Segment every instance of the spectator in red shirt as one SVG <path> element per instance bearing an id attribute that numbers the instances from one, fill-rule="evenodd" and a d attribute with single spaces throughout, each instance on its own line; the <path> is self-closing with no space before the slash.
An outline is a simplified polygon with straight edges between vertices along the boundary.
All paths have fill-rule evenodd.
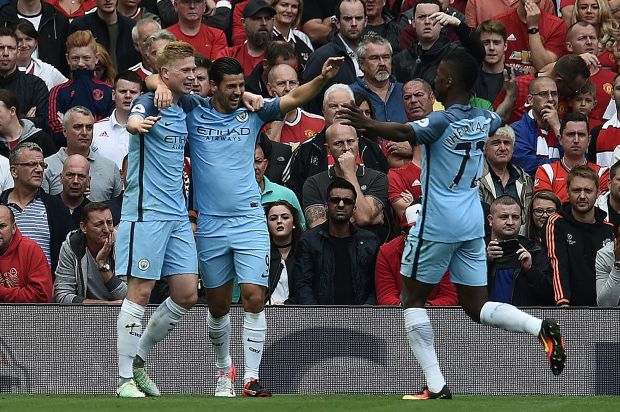
<path id="1" fill-rule="evenodd" d="M 0 205 L 0 303 L 49 303 L 53 301 L 51 270 L 46 257 L 41 248 L 37 243 L 21 234 L 15 223 L 15 218 L 12 211 L 6 205 Z"/>
<path id="2" fill-rule="evenodd" d="M 517 8 L 493 18 L 503 23 L 506 28 L 508 36 L 507 38 L 506 63 L 521 74 L 542 70 L 546 65 L 553 62 L 566 53 L 565 44 L 567 30 L 565 22 L 560 18 L 540 10 L 539 6 L 540 0 L 521 0 Z"/>
<path id="3" fill-rule="evenodd" d="M 410 162 L 403 167 L 392 169 L 388 171 L 388 197 L 395 215 L 396 221 L 401 224 L 405 221 L 404 212 L 412 203 L 419 203 L 421 195 L 421 173 L 422 159 L 421 146 L 415 146 L 413 149 L 413 156 Z M 407 114 L 408 121 L 413 121 L 421 119 L 432 112 L 435 99 L 431 86 L 425 81 L 421 79 L 415 79 L 406 83 L 403 87 L 403 105 Z"/>
<path id="4" fill-rule="evenodd" d="M 272 39 L 275 10 L 269 4 L 266 0 L 250 0 L 243 11 L 243 17 L 241 21 L 245 29 L 247 40 L 245 43 L 235 46 L 225 48 L 218 53 L 217 58 L 222 57 L 232 57 L 239 61 L 243 68 L 245 76 L 249 76 L 258 63 L 262 63 L 266 49 Z"/>
<path id="5" fill-rule="evenodd" d="M 586 153 L 590 140 L 590 136 L 587 119 L 582 113 L 568 113 L 562 122 L 559 141 L 563 149 L 564 153 L 562 158 L 553 163 L 542 165 L 538 167 L 535 178 L 534 191 L 547 190 L 554 192 L 564 204 L 570 200 L 567 191 L 566 179 L 571 169 L 577 166 L 586 165 L 597 173 L 600 183 L 600 191 L 604 192 L 608 190 L 609 171 L 607 167 L 602 167 L 586 160 Z"/>
<path id="6" fill-rule="evenodd" d="M 299 144 L 304 142 L 323 130 L 325 126 L 325 119 L 321 116 L 310 113 L 298 107 L 297 109 L 285 114 L 283 121 L 275 121 L 270 123 L 265 126 L 267 135 L 272 140 L 292 145 L 295 147 Z M 293 90 L 298 87 L 299 83 L 297 73 L 290 65 L 284 64 L 278 64 L 271 69 L 269 73 L 267 86 L 271 97 L 283 96 L 289 93 Z"/>
<path id="7" fill-rule="evenodd" d="M 178 23 L 172 26 L 167 29 L 180 41 L 184 41 L 192 45 L 198 53 L 213 61 L 218 52 L 227 47 L 227 42 L 225 33 L 221 30 L 206 25 L 202 23 L 202 17 L 206 10 L 206 4 L 205 0 L 174 0 L 174 6 L 179 18 Z"/>
<path id="8" fill-rule="evenodd" d="M 591 130 L 596 127 L 604 123 L 600 120 L 592 118 L 591 115 L 592 110 L 597 102 L 596 97 L 596 92 L 594 84 L 589 79 L 581 90 L 580 90 L 578 94 L 570 98 L 568 102 L 568 107 L 571 112 L 576 112 L 585 115 L 588 119 L 588 123 Z"/>
<path id="9" fill-rule="evenodd" d="M 137 73 L 141 78 L 143 80 L 149 75 L 153 73 L 152 63 L 148 55 L 146 42 L 148 38 L 154 33 L 161 30 L 161 25 L 154 17 L 150 16 L 138 20 L 132 30 L 133 47 L 140 53 L 142 60 L 138 63 L 128 69 Z"/>
<path id="10" fill-rule="evenodd" d="M 519 0 L 467 0 L 464 13 L 469 26 L 475 28 L 484 22 L 493 18 L 493 17 L 517 8 L 519 4 Z M 556 13 L 554 0 L 540 0 L 539 8 L 547 13 L 555 15 Z"/>
<path id="11" fill-rule="evenodd" d="M 589 115 L 596 124 L 590 124 L 591 128 L 596 127 L 603 122 L 603 116 L 611 100 L 612 86 L 616 73 L 612 71 L 601 68 L 601 62 L 596 56 L 598 48 L 596 29 L 592 24 L 584 22 L 577 22 L 571 26 L 568 32 L 567 43 L 568 50 L 584 59 L 588 65 L 590 75 L 589 80 L 594 84 L 596 99 L 594 107 Z"/>
<path id="12" fill-rule="evenodd" d="M 617 34 L 620 24 L 612 14 L 609 6 L 606 0 L 576 0 L 575 5 L 576 10 L 571 16 L 571 25 L 580 22 L 588 23 L 593 25 L 597 34 L 598 46 L 595 53 L 598 57 L 601 67 L 610 70 L 617 71 L 620 53 L 617 47 Z"/>

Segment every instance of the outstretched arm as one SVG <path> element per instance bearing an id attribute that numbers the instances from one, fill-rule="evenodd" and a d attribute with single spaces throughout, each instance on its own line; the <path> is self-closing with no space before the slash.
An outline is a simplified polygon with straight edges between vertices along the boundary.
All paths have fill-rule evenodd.
<path id="1" fill-rule="evenodd" d="M 344 61 L 344 57 L 331 57 L 324 63 L 321 74 L 310 81 L 300 86 L 293 90 L 288 94 L 282 97 L 280 101 L 280 109 L 282 113 L 287 113 L 309 102 L 320 92 L 327 83 L 335 77 Z"/>
<path id="2" fill-rule="evenodd" d="M 403 124 L 392 122 L 381 122 L 365 117 L 356 106 L 345 104 L 343 108 L 338 111 L 336 117 L 340 119 L 344 119 L 343 124 L 351 126 L 355 128 L 361 133 L 376 136 L 380 136 L 386 139 L 399 142 L 408 141 L 413 145 L 415 144 L 415 133 L 412 127 L 407 124 Z"/>

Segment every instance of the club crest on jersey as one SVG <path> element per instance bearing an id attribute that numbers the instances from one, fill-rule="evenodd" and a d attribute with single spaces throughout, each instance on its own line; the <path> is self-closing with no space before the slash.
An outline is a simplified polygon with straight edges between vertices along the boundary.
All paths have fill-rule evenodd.
<path id="1" fill-rule="evenodd" d="M 236 116 L 236 120 L 240 122 L 246 122 L 248 119 L 248 113 L 244 111 L 245 112 L 243 112 Z"/>
<path id="2" fill-rule="evenodd" d="M 92 91 L 92 95 L 95 101 L 100 101 L 104 96 L 104 92 L 100 89 L 95 89 Z"/>
<path id="3" fill-rule="evenodd" d="M 144 114 L 146 112 L 145 107 L 141 104 L 136 104 L 131 110 L 132 113 L 142 113 Z"/>
<path id="4" fill-rule="evenodd" d="M 141 259 L 138 263 L 138 268 L 143 271 L 147 270 L 150 266 L 150 264 L 149 260 L 145 259 Z"/>

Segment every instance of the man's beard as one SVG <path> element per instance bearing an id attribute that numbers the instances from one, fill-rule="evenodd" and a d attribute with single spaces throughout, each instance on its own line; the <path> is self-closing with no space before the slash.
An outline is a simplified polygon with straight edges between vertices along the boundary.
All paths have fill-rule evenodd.
<path id="1" fill-rule="evenodd" d="M 248 32 L 247 34 L 248 42 L 257 48 L 263 48 L 268 45 L 272 38 L 272 33 L 264 31 L 258 31 L 254 32 Z"/>
<path id="2" fill-rule="evenodd" d="M 390 76 L 390 73 L 386 71 L 382 70 L 383 71 L 379 71 L 375 76 L 376 81 L 382 82 L 388 80 Z"/>

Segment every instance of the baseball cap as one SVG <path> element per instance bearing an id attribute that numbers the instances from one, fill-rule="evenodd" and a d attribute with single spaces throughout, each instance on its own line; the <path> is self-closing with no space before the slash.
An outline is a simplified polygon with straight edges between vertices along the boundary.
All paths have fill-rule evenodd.
<path id="1" fill-rule="evenodd" d="M 275 9 L 265 0 L 250 0 L 243 10 L 243 17 L 245 18 L 250 17 L 255 15 L 262 10 L 266 10 L 270 12 L 273 17 L 276 13 Z"/>

